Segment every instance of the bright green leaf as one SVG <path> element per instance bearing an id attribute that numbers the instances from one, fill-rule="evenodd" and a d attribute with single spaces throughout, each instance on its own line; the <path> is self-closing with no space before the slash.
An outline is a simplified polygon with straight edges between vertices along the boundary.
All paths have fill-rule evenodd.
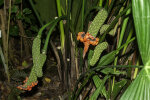
<path id="1" fill-rule="evenodd" d="M 105 83 L 110 76 L 105 76 L 103 80 L 102 81 L 102 82 L 99 87 L 98 87 L 90 98 L 89 100 L 97 100 L 98 97 L 102 90 Z"/>
<path id="2" fill-rule="evenodd" d="M 103 56 L 98 63 L 98 66 L 102 66 L 110 64 L 115 58 L 116 52 L 117 51 L 113 51 Z"/>
<path id="3" fill-rule="evenodd" d="M 150 98 L 150 84 L 149 86 L 150 82 L 150 75 L 149 77 L 150 73 L 150 69 L 148 68 L 143 68 L 139 74 L 129 87 L 127 89 L 123 95 L 122 96 L 120 100 L 149 100 Z"/>
<path id="4" fill-rule="evenodd" d="M 133 1 L 132 4 L 133 15 L 134 21 L 136 32 L 137 39 L 138 43 L 138 48 L 139 48 L 143 63 L 144 63 L 145 66 L 146 64 L 147 62 L 147 65 L 150 65 L 148 62 L 150 62 L 149 59 L 150 61 L 150 15 L 149 11 L 150 13 L 150 8 L 149 3 L 150 5 L 150 0 L 131 0 Z"/>
<path id="5" fill-rule="evenodd" d="M 93 81 L 97 89 L 98 87 L 99 89 L 99 87 L 102 83 L 102 81 L 98 75 L 94 75 L 93 77 Z M 100 94 L 105 96 L 107 99 L 107 92 L 105 86 L 103 86 L 101 91 Z"/>
<path id="6" fill-rule="evenodd" d="M 112 97 L 111 95 L 112 99 L 112 100 L 116 100 L 116 97 L 120 92 L 123 87 L 127 82 L 127 80 L 121 80 L 121 81 L 114 84 L 114 87 L 112 93 Z"/>
<path id="7" fill-rule="evenodd" d="M 124 74 L 127 72 L 123 71 L 116 70 L 115 73 L 113 68 L 106 68 L 100 71 L 105 74 L 113 74 L 117 75 Z M 120 64 L 120 66 L 121 66 L 121 65 Z"/>

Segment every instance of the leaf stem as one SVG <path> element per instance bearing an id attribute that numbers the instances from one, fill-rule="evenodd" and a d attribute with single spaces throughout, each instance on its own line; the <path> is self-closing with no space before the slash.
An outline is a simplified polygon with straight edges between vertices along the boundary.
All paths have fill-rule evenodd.
<path id="1" fill-rule="evenodd" d="M 65 39 L 64 31 L 63 22 L 64 21 L 60 21 L 59 23 L 60 29 L 61 36 L 60 34 L 61 38 L 60 36 L 61 40 L 60 38 L 61 42 L 61 50 L 63 54 L 64 45 Z M 58 17 L 61 17 L 62 16 L 61 9 L 60 0 L 56 0 L 57 5 Z"/>
<path id="2" fill-rule="evenodd" d="M 104 0 L 99 0 L 99 6 L 102 7 L 103 1 Z"/>
<path id="3" fill-rule="evenodd" d="M 138 71 L 138 68 L 135 68 L 133 79 L 135 79 L 137 75 Z M 139 66 L 139 58 L 138 58 L 136 66 Z"/>
<path id="4" fill-rule="evenodd" d="M 50 37 L 53 30 L 59 21 L 60 21 L 66 17 L 64 16 L 62 16 L 58 18 L 45 25 L 46 26 L 50 25 L 50 23 L 54 23 L 53 24 L 49 31 L 47 36 L 46 39 L 42 52 L 42 53 L 46 53 L 47 51 L 47 49 Z M 38 32 L 41 34 L 43 32 Z M 55 22 L 53 22 L 53 21 L 54 21 Z"/>

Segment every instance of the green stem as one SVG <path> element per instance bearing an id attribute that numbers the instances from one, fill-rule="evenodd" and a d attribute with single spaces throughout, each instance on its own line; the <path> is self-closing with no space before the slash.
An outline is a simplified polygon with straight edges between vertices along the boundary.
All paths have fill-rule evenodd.
<path id="1" fill-rule="evenodd" d="M 143 65 L 139 66 L 133 65 L 119 65 L 113 66 L 115 65 L 111 65 L 107 66 L 100 66 L 93 68 L 92 68 L 86 72 L 80 75 L 82 76 L 82 77 L 88 74 L 88 73 L 92 73 L 93 71 L 97 71 L 97 72 L 103 69 L 108 68 L 143 68 L 144 66 Z"/>
<path id="2" fill-rule="evenodd" d="M 130 32 L 126 41 L 129 41 L 131 39 L 133 32 L 133 27 Z M 122 53 L 124 55 L 128 45 L 126 45 L 123 50 Z"/>
<path id="3" fill-rule="evenodd" d="M 65 11 L 61 5 L 62 14 L 65 15 L 66 15 Z"/>
<path id="4" fill-rule="evenodd" d="M 43 48 L 42 53 L 46 53 L 47 51 L 48 44 L 49 42 L 50 36 L 53 30 L 59 21 L 65 18 L 66 17 L 62 16 L 58 18 L 45 25 L 40 31 L 42 31 L 42 29 L 45 29 L 43 28 L 47 26 L 51 24 L 49 23 L 53 23 L 52 27 L 50 29 L 46 38 L 46 40 Z M 41 34 L 43 32 L 38 32 Z M 54 23 L 54 21 L 55 21 L 55 22 Z"/>
<path id="5" fill-rule="evenodd" d="M 45 25 L 39 30 L 38 35 L 40 38 L 42 35 L 42 33 L 46 27 L 47 27 L 51 24 L 55 22 L 55 19 L 51 21 Z"/>
<path id="6" fill-rule="evenodd" d="M 135 40 L 135 37 L 134 37 L 128 41 L 117 49 L 118 50 L 115 50 L 119 52 L 122 48 L 126 46 L 130 43 Z"/>
<path id="7" fill-rule="evenodd" d="M 135 79 L 137 75 L 138 71 L 138 68 L 135 68 L 133 79 Z M 139 66 L 139 58 L 138 58 L 136 66 Z"/>
<path id="8" fill-rule="evenodd" d="M 129 18 L 130 17 L 128 17 L 124 19 L 121 31 L 121 34 L 119 39 L 118 48 L 120 47 L 122 42 L 125 31 Z M 127 15 L 131 13 L 131 9 L 128 9 L 127 13 L 125 14 Z"/>
<path id="9" fill-rule="evenodd" d="M 102 7 L 103 1 L 104 0 L 99 0 L 99 6 Z"/>
<path id="10" fill-rule="evenodd" d="M 60 27 L 60 31 L 61 35 L 60 34 L 61 38 L 60 41 L 61 39 L 61 49 L 63 54 L 64 45 L 65 39 L 64 31 L 63 22 L 64 21 L 60 21 L 59 23 Z M 60 0 L 56 0 L 57 6 L 58 16 L 61 17 L 62 16 L 61 9 Z"/>
<path id="11" fill-rule="evenodd" d="M 65 0 L 66 3 L 66 7 L 65 12 L 67 13 L 68 1 L 69 0 Z"/>
<path id="12" fill-rule="evenodd" d="M 39 30 L 38 35 L 40 38 L 42 35 L 42 33 L 46 27 L 47 27 L 51 24 L 55 22 L 57 21 L 55 20 L 59 20 L 65 18 L 65 16 L 63 16 L 56 19 L 53 19 L 53 20 L 46 24 Z"/>

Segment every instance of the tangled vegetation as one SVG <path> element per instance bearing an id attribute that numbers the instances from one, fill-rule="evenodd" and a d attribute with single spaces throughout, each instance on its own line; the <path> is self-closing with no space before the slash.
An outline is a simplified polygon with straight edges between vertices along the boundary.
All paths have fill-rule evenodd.
<path id="1" fill-rule="evenodd" d="M 150 98 L 149 94 L 150 90 L 149 86 L 150 80 L 149 74 L 150 74 L 150 60 L 149 56 L 150 48 L 150 27 L 150 17 L 150 6 L 149 8 L 150 0 L 1 0 L 0 3 L 0 75 L 0 99 L 5 100 L 19 100 L 23 99 L 30 100 L 46 100 L 100 100 L 149 100 Z"/>

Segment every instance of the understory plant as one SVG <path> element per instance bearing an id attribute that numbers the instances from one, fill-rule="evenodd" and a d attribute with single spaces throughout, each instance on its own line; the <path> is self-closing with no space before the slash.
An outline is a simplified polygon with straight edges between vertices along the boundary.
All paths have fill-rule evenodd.
<path id="1" fill-rule="evenodd" d="M 91 100 L 96 100 L 100 94 L 106 98 L 107 99 L 111 99 L 115 100 L 118 95 L 121 91 L 123 87 L 128 83 L 126 82 L 130 83 L 125 79 L 123 79 L 119 82 L 115 82 L 115 79 L 114 75 L 111 82 L 111 74 L 115 75 L 116 76 L 126 74 L 122 71 L 117 70 L 120 68 L 127 68 L 125 69 L 134 68 L 141 68 L 141 69 L 134 81 L 129 86 L 127 89 L 123 89 L 122 95 L 119 96 L 120 100 L 149 100 L 150 98 L 149 93 L 150 89 L 149 85 L 150 81 L 149 76 L 150 72 L 149 65 L 150 61 L 149 60 L 149 45 L 150 41 L 149 39 L 150 35 L 150 31 L 149 27 L 150 27 L 149 21 L 150 23 L 149 13 L 150 9 L 149 5 L 150 1 L 148 0 L 132 0 L 132 11 L 136 33 L 136 34 L 138 45 L 139 50 L 143 64 L 143 65 L 138 66 L 132 65 L 119 65 L 109 66 L 108 64 L 112 62 L 118 54 L 119 50 L 123 48 L 126 49 L 126 47 L 128 43 L 133 41 L 136 38 L 131 38 L 130 33 L 127 40 L 127 42 L 123 45 L 121 47 L 122 38 L 120 38 L 118 49 L 115 50 L 105 55 L 100 58 L 102 51 L 106 49 L 108 44 L 104 45 L 105 42 L 100 43 L 99 45 L 95 47 L 94 51 L 92 50 L 89 51 L 88 59 L 89 63 L 89 70 L 80 77 L 78 83 L 77 81 L 77 85 L 80 81 L 82 84 L 79 87 L 77 86 L 73 94 L 72 99 L 76 100 L 80 94 L 83 89 L 84 91 L 84 87 L 86 87 L 90 88 L 88 92 L 90 93 L 91 88 L 87 86 L 88 82 L 90 84 L 92 83 L 88 80 L 92 79 L 95 86 L 96 87 L 92 95 L 88 96 L 88 95 L 84 98 Z M 99 25 L 103 25 L 95 22 L 99 22 L 98 20 L 96 21 L 96 18 L 101 19 L 106 18 L 102 16 L 98 18 L 98 13 L 97 15 L 90 26 L 90 34 L 91 32 L 94 36 L 98 35 L 93 34 L 93 32 L 95 33 L 99 32 L 96 30 L 97 26 L 99 30 L 98 24 Z M 99 72 L 105 74 L 104 78 L 102 80 L 100 77 Z M 122 28 L 120 37 L 123 37 L 125 32 L 123 28 Z M 128 20 L 129 19 L 125 19 L 123 25 L 124 26 L 126 27 Z M 97 61 L 99 61 L 95 67 L 92 68 L 90 67 L 95 65 Z M 108 80 L 108 91 L 106 88 L 106 84 Z M 128 14 L 131 9 L 129 9 L 126 14 Z M 85 80 L 81 81 L 80 78 Z M 93 27 L 93 31 L 91 27 Z M 114 70 L 112 68 L 113 66 Z M 104 15 L 106 14 L 101 14 Z M 132 35 L 132 30 L 131 33 Z M 92 57 L 90 56 L 93 55 Z"/>
<path id="2" fill-rule="evenodd" d="M 80 68 L 84 68 L 84 67 L 81 63 L 83 63 L 85 59 L 86 60 L 88 61 L 88 65 L 85 74 L 86 77 L 78 91 L 75 90 L 79 87 L 75 86 L 74 91 L 71 98 L 72 99 L 76 100 L 80 94 L 80 93 L 92 77 L 91 85 L 92 81 L 96 87 L 96 89 L 89 98 L 90 100 L 97 99 L 99 95 L 103 95 L 105 98 L 109 99 L 111 94 L 109 91 L 112 91 L 110 87 L 108 92 L 105 87 L 105 83 L 113 76 L 108 74 L 110 74 L 119 75 L 124 73 L 125 72 L 115 71 L 114 72 L 113 68 L 104 68 L 102 67 L 103 70 L 99 72 L 107 75 L 103 79 L 97 72 L 102 68 L 98 66 L 104 66 L 110 64 L 115 58 L 117 53 L 131 42 L 135 39 L 134 38 L 130 39 L 126 43 L 115 50 L 105 55 L 104 56 L 102 52 L 108 48 L 109 44 L 105 38 L 107 34 L 113 36 L 115 36 L 115 31 L 114 26 L 117 27 L 117 24 L 116 24 L 120 17 L 124 15 L 130 7 L 126 2 L 121 1 L 121 4 L 125 3 L 127 6 L 127 8 L 119 13 L 113 21 L 109 23 L 106 23 L 109 17 L 108 15 L 110 14 L 111 7 L 109 9 L 105 8 L 98 7 L 92 8 L 86 11 L 85 8 L 86 0 L 81 3 L 82 10 L 80 13 L 81 19 L 78 15 L 74 18 L 73 13 L 71 13 L 71 2 L 72 1 L 68 0 L 67 5 L 68 3 L 67 8 L 68 8 L 66 12 L 63 12 L 63 8 L 64 7 L 60 8 L 60 0 L 57 0 L 58 18 L 43 26 L 40 30 L 38 34 L 35 38 L 33 42 L 32 50 L 33 62 L 33 67 L 28 79 L 27 77 L 24 84 L 19 86 L 18 88 L 24 90 L 31 90 L 33 86 L 37 85 L 37 78 L 43 76 L 42 68 L 45 62 L 46 58 L 47 47 L 50 36 L 54 28 L 58 22 L 62 19 L 61 17 L 62 15 L 60 10 L 62 10 L 63 14 L 67 16 L 66 18 L 67 23 L 64 27 L 67 27 L 63 29 L 63 22 L 62 24 L 62 20 L 59 25 L 61 27 L 59 27 L 61 35 L 60 34 L 61 40 L 61 54 L 59 54 L 59 55 L 61 59 L 57 59 L 61 62 L 61 67 L 64 67 L 64 70 L 57 70 L 61 72 L 60 75 L 60 79 L 65 83 L 64 87 L 68 87 L 69 84 L 69 88 L 72 88 L 70 83 L 73 82 L 71 78 L 77 77 L 78 79 L 79 73 L 84 73 L 84 69 L 79 71 Z M 84 30 L 84 28 L 87 29 L 87 31 L 92 37 L 97 38 L 95 37 L 100 37 L 100 39 L 99 44 L 95 47 L 93 46 L 94 50 L 91 49 L 92 46 L 90 46 L 89 51 L 86 55 L 88 56 L 83 59 L 82 58 L 82 48 L 77 47 L 78 43 L 76 40 L 76 32 L 80 32 Z M 97 9 L 95 10 L 98 11 L 96 16 L 89 27 L 90 28 L 85 28 L 88 26 L 86 25 L 84 26 L 85 21 L 87 20 L 88 16 L 93 9 Z M 50 25 L 51 25 L 50 29 L 47 35 L 45 43 L 43 49 L 41 49 L 41 39 L 43 30 Z M 72 62 L 70 62 L 70 59 L 77 59 L 78 56 L 80 58 L 79 64 L 78 61 L 75 63 L 80 65 L 78 69 L 78 66 L 73 66 L 77 69 L 73 72 L 73 67 Z M 116 84 L 121 84 L 121 88 L 115 93 L 117 91 L 113 91 L 114 95 L 116 96 L 124 85 L 126 84 L 126 80 L 124 80 L 119 83 Z M 76 48 L 72 47 L 70 48 L 74 42 L 76 43 Z M 79 55 L 75 55 L 73 54 L 77 52 L 81 52 L 80 53 Z M 111 6 L 113 6 L 114 2 L 113 0 L 110 5 Z M 37 15 L 37 16 L 40 16 L 38 14 L 36 10 L 34 10 Z M 65 31 L 66 33 L 64 38 L 64 29 L 66 29 Z M 81 78 L 82 80 L 82 74 L 80 79 L 79 77 L 79 82 Z M 69 50 L 75 50 L 75 52 L 71 51 Z M 69 72 L 70 68 L 72 73 Z M 114 87 L 114 89 L 118 88 L 119 87 Z M 31 4 L 32 4 L 32 0 L 30 0 Z M 103 55 L 103 56 L 101 59 L 101 55 Z M 97 68 L 98 69 L 93 69 L 93 68 Z M 70 14 L 72 14 L 71 18 Z M 41 19 L 38 17 L 39 20 Z M 39 22 L 42 23 L 42 21 Z M 33 6 L 34 9 L 34 4 Z M 82 28 L 77 28 L 80 27 Z"/>
<path id="3" fill-rule="evenodd" d="M 82 75 L 80 77 L 77 83 L 73 93 L 71 99 L 76 100 L 83 91 L 89 91 L 87 92 L 92 95 L 88 96 L 88 94 L 86 94 L 84 95 L 84 99 L 95 100 L 101 95 L 101 96 L 106 98 L 107 99 L 115 99 L 123 87 L 127 82 L 127 80 L 125 79 L 115 83 L 114 87 L 113 88 L 115 89 L 112 89 L 111 82 L 111 77 L 114 75 L 118 76 L 117 75 L 125 74 L 125 72 L 117 70 L 114 71 L 114 69 L 108 65 L 113 62 L 119 51 L 123 48 L 125 49 L 126 46 L 136 38 L 128 38 L 125 44 L 121 45 L 115 50 L 105 55 L 101 56 L 104 50 L 106 50 L 108 47 L 108 43 L 105 39 L 105 42 L 103 42 L 106 35 L 107 34 L 109 33 L 109 35 L 114 36 L 115 30 L 115 29 L 110 28 L 113 27 L 111 26 L 115 24 L 118 25 L 114 22 L 117 20 L 118 20 L 121 14 L 125 12 L 128 15 L 129 13 L 130 15 L 130 5 L 128 5 L 128 7 L 119 15 L 116 18 L 109 26 L 109 24 L 105 24 L 105 22 L 108 16 L 108 14 L 107 10 L 103 9 L 100 10 L 90 25 L 88 30 L 87 33 L 89 32 L 93 37 L 96 37 L 99 31 L 101 35 L 99 44 L 93 49 L 95 50 L 90 49 L 88 55 L 88 60 L 87 58 L 88 64 L 88 68 L 86 72 Z M 90 85 L 92 84 L 91 79 L 92 79 L 96 89 L 91 94 L 91 90 L 94 88 Z M 103 79 L 100 75 L 100 73 L 104 74 Z M 107 90 L 105 86 L 106 84 L 108 85 L 108 89 Z M 125 29 L 126 25 L 127 24 L 125 24 L 122 29 Z M 80 82 L 82 83 L 79 87 L 77 86 Z M 127 23 L 128 19 L 127 21 L 126 19 L 124 23 Z M 88 90 L 86 90 L 86 88 L 91 88 Z M 124 66 L 120 66 L 118 67 L 122 67 Z M 112 75 L 110 74 L 114 74 Z M 85 80 L 82 80 L 83 79 Z"/>
<path id="4" fill-rule="evenodd" d="M 50 22 L 42 27 L 39 31 L 37 36 L 35 38 L 33 42 L 32 50 L 33 62 L 33 66 L 28 79 L 28 76 L 24 82 L 24 84 L 17 87 L 18 88 L 22 90 L 26 90 L 30 91 L 33 89 L 31 88 L 38 84 L 38 82 L 37 78 L 41 77 L 43 76 L 43 72 L 42 69 L 44 64 L 46 60 L 46 54 L 48 46 L 48 45 L 50 38 L 52 32 L 55 27 L 60 20 L 63 20 L 61 19 L 65 17 L 60 17 L 57 19 L 55 19 Z M 46 38 L 45 43 L 42 50 L 41 49 L 41 40 L 42 34 L 45 28 L 49 26 L 50 25 L 52 24 L 52 27 L 50 28 Z"/>

